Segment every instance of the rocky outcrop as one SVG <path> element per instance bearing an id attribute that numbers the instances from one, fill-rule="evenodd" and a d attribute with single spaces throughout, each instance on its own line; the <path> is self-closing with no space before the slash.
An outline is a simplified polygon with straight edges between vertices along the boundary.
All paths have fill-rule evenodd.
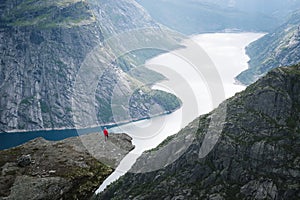
<path id="1" fill-rule="evenodd" d="M 17 164 L 18 166 L 23 167 L 27 166 L 31 164 L 31 156 L 29 155 L 22 155 L 19 159 L 18 157 Z"/>
<path id="2" fill-rule="evenodd" d="M 250 58 L 249 65 L 249 69 L 243 72 L 237 76 L 237 80 L 242 83 L 248 85 L 252 83 L 272 69 L 282 66 L 288 66 L 296 64 L 300 61 L 300 10 L 291 15 L 288 21 L 284 23 L 284 24 L 265 36 L 249 45 L 246 50 Z"/>
<path id="3" fill-rule="evenodd" d="M 0 108 L 0 131 L 33 130 L 52 128 L 88 127 L 99 124 L 116 123 L 112 111 L 112 96 L 121 97 L 125 94 L 132 94 L 137 88 L 150 83 L 140 81 L 128 73 L 152 54 L 145 53 L 141 55 L 127 51 L 128 44 L 142 43 L 141 41 L 165 40 L 162 44 L 168 44 L 171 49 L 177 43 L 172 36 L 167 36 L 162 32 L 162 27 L 154 22 L 149 16 L 135 1 L 129 0 L 100 1 L 64 0 L 57 1 L 31 0 L 10 1 L 6 0 L 0 2 Z M 158 105 L 155 101 L 142 102 L 138 112 L 134 117 L 140 118 L 149 117 L 149 107 L 144 104 Z M 133 33 L 123 41 L 115 35 L 137 29 L 148 29 L 138 37 Z M 164 78 L 154 73 L 143 72 L 144 78 L 151 75 L 157 77 L 156 81 Z M 129 105 L 120 104 L 121 112 L 124 106 L 128 110 Z M 176 109 L 181 105 L 177 98 L 177 105 L 171 109 Z M 117 84 L 122 90 L 114 89 Z M 123 53 L 120 55 L 116 54 L 117 51 Z M 116 38 L 110 40 L 111 36 Z M 170 102 L 173 106 L 175 102 Z"/>
<path id="4" fill-rule="evenodd" d="M 113 169 L 127 153 L 135 147 L 131 143 L 131 139 L 128 135 L 122 134 L 110 134 L 109 139 L 105 142 L 103 137 L 97 133 L 91 134 L 67 139 L 57 142 L 52 142 L 39 138 L 31 141 L 25 144 L 11 149 L 0 151 L 1 158 L 0 163 L 1 176 L 0 177 L 0 199 L 54 199 L 87 199 L 92 196 L 94 192 L 103 181 L 112 173 Z"/>
<path id="5" fill-rule="evenodd" d="M 300 175 L 300 125 L 299 121 L 300 117 L 300 64 L 296 66 L 281 68 L 272 71 L 242 92 L 227 100 L 212 112 L 197 119 L 177 134 L 169 138 L 156 148 L 143 154 L 128 173 L 110 186 L 95 199 L 232 199 L 300 199 L 300 193 L 299 179 Z M 170 160 L 173 156 L 177 159 Z M 225 116 L 225 120 L 221 119 Z"/>

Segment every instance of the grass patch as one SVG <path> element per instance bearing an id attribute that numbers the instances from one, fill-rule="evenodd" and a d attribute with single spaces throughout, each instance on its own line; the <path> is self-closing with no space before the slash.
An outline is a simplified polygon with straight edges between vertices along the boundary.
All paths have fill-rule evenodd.
<path id="1" fill-rule="evenodd" d="M 90 11 L 86 2 L 77 0 L 69 1 L 66 0 L 57 2 L 36 0 L 27 0 L 15 7 L 6 15 L 2 18 L 11 26 L 36 26 L 40 28 L 68 27 L 76 26 L 82 23 L 87 24 L 91 23 L 95 21 L 94 17 L 91 11 Z"/>
<path id="2" fill-rule="evenodd" d="M 20 104 L 24 104 L 27 105 L 32 104 L 33 99 L 34 101 L 34 96 L 30 96 L 30 97 L 25 98 L 21 100 Z"/>

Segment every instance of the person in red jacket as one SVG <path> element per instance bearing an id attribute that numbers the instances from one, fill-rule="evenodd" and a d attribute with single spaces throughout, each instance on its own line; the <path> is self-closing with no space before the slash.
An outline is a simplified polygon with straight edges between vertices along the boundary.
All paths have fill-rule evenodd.
<path id="1" fill-rule="evenodd" d="M 103 133 L 105 137 L 105 142 L 108 138 L 108 129 L 107 131 L 106 127 L 104 127 Z"/>

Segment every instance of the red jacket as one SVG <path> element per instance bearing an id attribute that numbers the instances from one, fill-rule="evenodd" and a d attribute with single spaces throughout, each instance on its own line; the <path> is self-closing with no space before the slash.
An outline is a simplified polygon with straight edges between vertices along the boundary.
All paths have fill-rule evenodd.
<path id="1" fill-rule="evenodd" d="M 103 132 L 105 136 L 108 136 L 108 130 L 106 129 L 104 129 Z"/>

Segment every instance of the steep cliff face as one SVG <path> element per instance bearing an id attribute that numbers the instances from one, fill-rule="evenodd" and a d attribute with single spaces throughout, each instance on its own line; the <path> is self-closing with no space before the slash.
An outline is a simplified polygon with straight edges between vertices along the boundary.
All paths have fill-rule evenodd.
<path id="1" fill-rule="evenodd" d="M 300 117 L 300 65 L 276 69 L 242 92 L 221 104 L 217 109 L 210 113 L 201 117 L 190 124 L 176 135 L 164 142 L 155 149 L 145 153 L 140 157 L 131 170 L 138 173 L 128 173 L 98 196 L 99 199 L 195 199 L 300 199 L 300 193 L 299 181 L 300 175 L 300 125 L 299 121 Z M 205 157 L 205 149 L 214 138 L 218 126 L 223 126 L 222 131 L 213 149 Z M 177 160 L 169 163 L 169 158 L 181 152 L 183 148 L 184 150 Z M 224 109 L 227 109 L 225 121 L 220 120 L 224 114 Z M 191 140 L 190 144 L 184 148 L 189 140 Z"/>
<path id="2" fill-rule="evenodd" d="M 248 85 L 252 83 L 272 69 L 281 66 L 287 66 L 297 64 L 300 60 L 300 11 L 293 14 L 286 23 L 276 29 L 262 38 L 254 42 L 247 47 L 247 53 L 251 59 L 249 63 L 249 69 L 241 73 L 237 78 L 241 82 Z"/>
<path id="3" fill-rule="evenodd" d="M 0 131 L 9 131 L 19 129 L 32 130 L 50 128 L 75 127 L 82 127 L 116 122 L 110 111 L 111 94 L 114 88 L 106 85 L 105 81 L 101 83 L 101 77 L 110 80 L 108 84 L 114 81 L 121 85 L 124 93 L 129 93 L 144 84 L 129 75 L 128 71 L 136 66 L 134 58 L 143 60 L 148 56 L 137 58 L 133 53 L 127 52 L 127 57 L 121 57 L 116 61 L 109 59 L 107 63 L 102 60 L 106 57 L 112 57 L 116 50 L 104 42 L 109 38 L 124 31 L 141 28 L 150 27 L 143 39 L 150 40 L 163 35 L 159 27 L 135 2 L 130 0 L 112 1 L 61 0 L 57 1 L 25 0 L 10 1 L 6 0 L 0 3 L 0 99 Z M 150 115 L 147 109 L 157 104 L 154 100 L 141 103 L 140 110 L 135 117 L 142 118 Z M 88 84 L 88 77 L 97 86 L 87 85 L 85 89 L 95 90 L 88 96 L 77 87 L 78 80 Z M 116 40 L 117 49 L 125 49 L 126 42 Z M 171 38 L 165 42 L 172 46 L 175 41 Z M 97 74 L 93 77 L 88 74 L 95 74 L 92 68 L 98 68 Z M 137 42 L 140 38 L 132 37 L 127 39 Z M 171 109 L 173 110 L 180 106 L 180 102 L 176 99 L 177 105 Z M 85 73 L 85 79 L 81 79 L 80 73 Z M 80 113 L 74 120 L 74 112 Z M 163 78 L 152 72 L 159 80 Z M 94 117 L 85 117 L 93 115 L 92 111 L 96 113 Z M 122 96 L 121 92 L 115 95 Z M 160 110 L 157 114 L 166 111 Z M 83 67 L 86 71 L 82 72 Z"/>

